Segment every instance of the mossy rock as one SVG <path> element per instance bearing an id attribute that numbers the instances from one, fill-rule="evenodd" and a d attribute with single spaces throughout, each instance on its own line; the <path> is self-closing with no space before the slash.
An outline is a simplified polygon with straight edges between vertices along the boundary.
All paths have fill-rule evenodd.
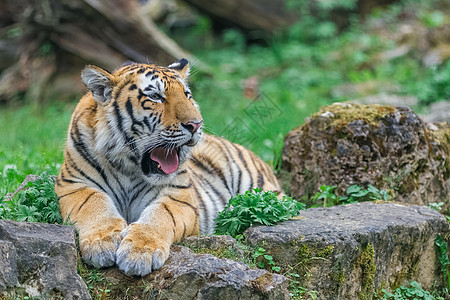
<path id="1" fill-rule="evenodd" d="M 306 120 L 305 124 L 291 131 L 285 138 L 282 169 L 283 178 L 289 181 L 284 184 L 293 197 L 307 200 L 316 193 L 321 185 L 338 185 L 337 193 L 344 195 L 346 187 L 356 184 L 366 188 L 369 184 L 381 189 L 391 190 L 396 194 L 395 201 L 424 205 L 434 202 L 445 202 L 444 208 L 449 208 L 448 197 L 450 190 L 450 127 L 447 123 L 435 124 L 424 123 L 410 108 L 381 105 L 365 105 L 345 103 L 338 103 L 323 108 Z"/>
<path id="2" fill-rule="evenodd" d="M 267 252 L 281 269 L 298 274 L 297 279 L 301 287 L 319 292 L 318 299 L 372 299 L 373 293 L 382 289 L 393 290 L 414 280 L 419 282 L 425 289 L 441 288 L 445 285 L 435 245 L 436 234 L 448 239 L 449 229 L 448 222 L 444 216 L 428 207 L 385 202 L 381 203 L 364 202 L 325 208 L 311 208 L 301 212 L 303 218 L 283 222 L 271 227 L 255 226 L 248 229 L 245 234 L 250 245 L 263 245 Z"/>

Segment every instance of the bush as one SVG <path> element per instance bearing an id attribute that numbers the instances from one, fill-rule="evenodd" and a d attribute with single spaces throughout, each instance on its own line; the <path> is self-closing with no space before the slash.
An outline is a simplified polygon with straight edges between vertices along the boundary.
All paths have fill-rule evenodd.
<path id="1" fill-rule="evenodd" d="M 8 219 L 18 221 L 53 223 L 62 224 L 63 220 L 59 210 L 59 202 L 54 187 L 56 180 L 45 172 L 40 175 L 40 178 L 33 182 L 28 182 L 28 189 L 22 191 L 9 200 L 0 203 L 0 219 Z"/>
<path id="2" fill-rule="evenodd" d="M 281 221 L 285 221 L 299 214 L 299 211 L 305 209 L 305 205 L 287 196 L 283 196 L 282 199 L 278 199 L 276 193 L 268 191 L 263 192 L 262 190 L 257 188 L 231 198 L 229 202 L 224 209 L 215 220 L 216 224 L 216 234 L 227 234 L 234 237 L 242 233 L 248 228 L 253 225 L 264 225 L 269 226 Z"/>

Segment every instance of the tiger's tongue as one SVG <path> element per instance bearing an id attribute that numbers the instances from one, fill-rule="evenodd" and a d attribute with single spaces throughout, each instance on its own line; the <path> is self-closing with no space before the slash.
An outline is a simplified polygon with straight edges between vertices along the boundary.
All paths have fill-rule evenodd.
<path id="1" fill-rule="evenodd" d="M 155 161 L 159 163 L 161 168 L 164 173 L 169 174 L 170 174 L 176 171 L 178 167 L 178 158 L 177 151 L 174 149 L 169 150 L 161 147 L 158 147 L 153 150 L 150 155 L 150 158 Z"/>

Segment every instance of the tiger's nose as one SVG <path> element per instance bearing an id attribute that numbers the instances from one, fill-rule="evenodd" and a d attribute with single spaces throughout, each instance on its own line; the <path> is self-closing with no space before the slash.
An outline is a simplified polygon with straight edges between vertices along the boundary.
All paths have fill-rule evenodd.
<path id="1" fill-rule="evenodd" d="M 201 121 L 194 121 L 188 122 L 184 124 L 182 122 L 182 126 L 188 130 L 191 134 L 194 134 L 201 126 L 203 122 L 203 120 L 199 120 Z"/>

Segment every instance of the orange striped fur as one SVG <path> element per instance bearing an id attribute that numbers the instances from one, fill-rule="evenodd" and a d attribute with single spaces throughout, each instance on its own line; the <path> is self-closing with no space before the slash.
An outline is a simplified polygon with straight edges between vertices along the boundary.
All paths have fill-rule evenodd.
<path id="1" fill-rule="evenodd" d="M 79 233 L 82 256 L 99 268 L 115 265 L 128 274 L 143 276 L 161 267 L 168 257 L 171 244 L 187 236 L 214 232 L 214 219 L 230 198 L 251 188 L 260 187 L 266 190 L 280 191 L 280 187 L 269 166 L 244 147 L 202 132 L 202 117 L 186 82 L 190 65 L 183 59 L 167 67 L 148 64 L 127 63 L 111 73 L 93 66 L 87 66 L 82 73 L 82 79 L 90 91 L 82 97 L 74 112 L 70 123 L 65 151 L 65 159 L 55 186 L 64 219 L 70 219 L 75 225 Z"/>

